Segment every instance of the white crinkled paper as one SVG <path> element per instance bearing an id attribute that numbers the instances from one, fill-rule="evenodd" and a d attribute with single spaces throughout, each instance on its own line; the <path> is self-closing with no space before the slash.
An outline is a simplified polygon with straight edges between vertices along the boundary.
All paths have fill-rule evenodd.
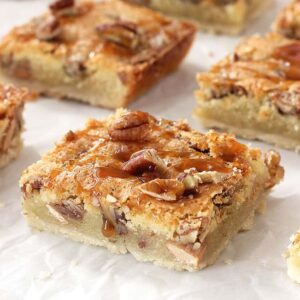
<path id="1" fill-rule="evenodd" d="M 145 263 L 139 263 L 129 255 L 114 255 L 104 249 L 79 244 L 51 234 L 34 232 L 29 229 L 21 214 L 20 197 L 18 182 L 21 171 L 27 166 L 39 159 L 40 155 L 51 148 L 57 140 L 70 129 L 82 128 L 87 118 L 102 118 L 111 113 L 107 110 L 68 101 L 64 102 L 52 99 L 43 99 L 27 104 L 25 112 L 26 130 L 24 134 L 25 146 L 21 156 L 8 167 L 0 171 L 0 300 L 71 299 L 144 299 L 217 299 L 228 300 L 279 299 L 300 299 L 300 287 L 289 280 L 286 274 L 286 265 L 282 255 L 288 244 L 290 235 L 300 227 L 300 156 L 292 152 L 280 150 L 286 171 L 285 181 L 269 195 L 267 213 L 262 216 L 257 216 L 253 230 L 237 235 L 215 265 L 197 273 L 175 272 Z M 199 123 L 191 117 L 191 112 L 195 105 L 193 91 L 196 87 L 195 72 L 204 70 L 234 48 L 239 38 L 198 34 L 196 42 L 190 54 L 178 72 L 164 80 L 133 105 L 130 108 L 145 110 L 158 116 L 174 119 L 186 118 L 195 129 L 204 130 Z M 20 24 L 44 9 L 48 1 L 7 1 L 0 1 L 0 36 L 16 24 Z M 251 25 L 247 33 L 266 32 L 277 12 L 287 1 L 274 1 L 274 5 L 261 18 Z M 251 144 L 265 148 L 271 147 L 258 142 Z"/>

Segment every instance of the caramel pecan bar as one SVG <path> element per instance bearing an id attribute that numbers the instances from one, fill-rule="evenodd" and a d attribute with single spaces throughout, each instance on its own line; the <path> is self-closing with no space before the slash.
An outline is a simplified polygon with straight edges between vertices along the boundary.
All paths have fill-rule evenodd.
<path id="1" fill-rule="evenodd" d="M 286 257 L 288 268 L 288 274 L 291 279 L 298 283 L 300 283 L 300 232 L 299 230 L 296 234 L 291 237 L 291 242 L 287 251 L 284 256 Z"/>
<path id="2" fill-rule="evenodd" d="M 142 4 L 173 16 L 193 20 L 199 28 L 211 32 L 217 33 L 238 34 L 244 29 L 248 21 L 267 5 L 271 1 L 267 0 L 158 0 L 127 0 L 127 2 Z"/>
<path id="3" fill-rule="evenodd" d="M 74 240 L 94 245 L 103 246 L 115 253 L 123 254 L 129 252 L 139 261 L 151 261 L 158 265 L 178 270 L 199 270 L 213 263 L 229 241 L 238 231 L 249 229 L 255 213 L 263 203 L 265 194 L 283 178 L 283 169 L 280 165 L 280 156 L 274 151 L 268 152 L 263 156 L 259 149 L 251 149 L 236 141 L 232 135 L 221 134 L 211 131 L 205 135 L 192 130 L 185 122 L 176 122 L 156 118 L 144 112 L 119 110 L 113 115 L 104 120 L 90 120 L 84 130 L 75 132 L 70 131 L 56 147 L 39 161 L 24 171 L 20 183 L 23 196 L 23 207 L 28 223 L 35 228 L 65 235 Z"/>
<path id="4" fill-rule="evenodd" d="M 280 13 L 273 25 L 273 30 L 287 37 L 296 39 L 300 39 L 300 1 L 298 0 L 294 0 L 284 8 Z"/>
<path id="5" fill-rule="evenodd" d="M 49 11 L 26 24 L 12 30 L 3 40 L 0 44 L 0 75 L 4 80 L 27 86 L 41 93 L 66 98 L 76 99 L 96 105 L 112 108 L 125 106 L 157 82 L 163 77 L 176 69 L 187 53 L 194 39 L 195 27 L 189 23 L 168 18 L 163 16 L 148 9 L 124 3 L 120 1 L 78 2 L 71 0 L 58 0 L 50 5 Z"/>
<path id="6" fill-rule="evenodd" d="M 22 147 L 21 133 L 23 129 L 23 124 L 22 113 L 24 104 L 24 100 L 26 100 L 29 94 L 28 94 L 27 90 L 7 85 L 0 85 L 0 168 L 5 166 L 13 159 L 18 155 Z"/>
<path id="7" fill-rule="evenodd" d="M 198 81 L 201 89 L 197 92 L 198 106 L 196 113 L 207 127 L 225 129 L 246 138 L 262 140 L 286 148 L 300 150 L 300 42 L 296 40 L 291 40 L 274 33 L 263 36 L 254 36 L 244 41 L 236 48 L 235 52 L 216 65 L 208 73 L 198 74 Z"/>

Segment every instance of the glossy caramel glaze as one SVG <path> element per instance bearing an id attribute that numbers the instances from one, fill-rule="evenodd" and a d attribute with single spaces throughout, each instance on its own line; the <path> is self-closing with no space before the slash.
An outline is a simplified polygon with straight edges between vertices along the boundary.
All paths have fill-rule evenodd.
<path id="1" fill-rule="evenodd" d="M 75 132 L 69 132 L 61 142 L 38 162 L 27 169 L 23 174 L 21 181 L 22 190 L 25 196 L 25 202 L 34 193 L 43 191 L 56 193 L 57 202 L 71 195 L 78 197 L 88 204 L 107 210 L 103 199 L 107 199 L 113 207 L 127 210 L 131 217 L 142 217 L 146 220 L 154 219 L 165 224 L 178 224 L 182 218 L 187 216 L 202 217 L 215 215 L 215 208 L 222 210 L 222 206 L 216 207 L 212 201 L 216 195 L 220 197 L 228 197 L 242 186 L 244 181 L 253 175 L 252 162 L 260 163 L 264 171 L 268 174 L 267 169 L 262 160 L 260 151 L 250 149 L 236 141 L 234 137 L 230 135 L 217 133 L 212 131 L 206 134 L 202 134 L 193 130 L 184 122 L 177 122 L 161 119 L 157 119 L 145 113 L 118 110 L 116 114 L 104 120 L 90 120 L 84 130 Z M 201 178 L 196 188 L 192 189 L 186 186 L 185 175 L 197 173 Z M 140 126 L 145 133 L 142 141 L 137 134 L 136 139 L 125 142 L 121 139 L 128 139 L 125 135 L 138 132 Z M 110 221 L 105 221 L 104 234 L 111 235 Z M 276 178 L 280 160 L 274 168 L 275 173 L 267 175 L 265 179 Z M 33 188 L 38 180 L 39 190 Z M 121 134 L 117 131 L 122 130 L 126 132 Z"/>

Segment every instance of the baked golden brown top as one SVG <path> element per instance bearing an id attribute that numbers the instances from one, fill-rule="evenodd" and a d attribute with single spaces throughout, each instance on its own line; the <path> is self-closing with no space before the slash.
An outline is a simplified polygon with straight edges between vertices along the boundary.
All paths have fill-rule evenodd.
<path id="1" fill-rule="evenodd" d="M 252 97 L 260 101 L 266 101 L 274 104 L 280 113 L 300 116 L 300 41 L 288 39 L 274 33 L 263 36 L 257 35 L 244 40 L 235 50 L 233 55 L 227 57 L 212 68 L 210 72 L 198 75 L 198 79 L 200 86 L 200 94 L 202 99 L 220 99 L 230 95 L 247 96 Z"/>
<path id="2" fill-rule="evenodd" d="M 195 26 L 186 22 L 175 20 L 165 17 L 146 8 L 138 7 L 118 1 L 111 0 L 95 2 L 87 1 L 59 0 L 50 5 L 48 12 L 25 25 L 15 28 L 4 40 L 0 46 L 1 60 L 3 65 L 10 63 L 11 58 L 7 56 L 7 50 L 19 51 L 24 45 L 32 51 L 49 55 L 63 62 L 65 71 L 69 75 L 73 77 L 81 77 L 87 72 L 92 72 L 99 64 L 113 70 L 123 71 L 119 68 L 130 68 L 154 61 L 156 57 L 167 51 L 183 38 L 195 34 Z"/>
<path id="3" fill-rule="evenodd" d="M 236 141 L 234 136 L 212 132 L 204 134 L 194 131 L 183 121 L 176 122 L 155 118 L 147 113 L 138 111 L 130 112 L 118 110 L 116 114 L 100 121 L 90 120 L 84 130 L 75 132 L 70 131 L 54 150 L 47 154 L 37 163 L 26 170 L 21 178 L 21 186 L 26 201 L 30 201 L 30 197 L 40 191 L 53 192 L 56 196 L 48 197 L 59 203 L 65 199 L 80 197 L 84 203 L 103 208 L 108 202 L 127 211 L 130 219 L 137 218 L 143 223 L 153 224 L 153 218 L 157 226 L 168 228 L 177 227 L 180 222 L 191 220 L 207 226 L 207 220 L 225 217 L 224 209 L 234 201 L 242 203 L 246 199 L 235 199 L 231 196 L 237 191 L 244 188 L 245 181 L 254 176 L 254 168 L 258 163 L 262 177 L 262 185 L 268 188 L 277 183 L 283 176 L 283 169 L 279 166 L 280 158 L 276 152 L 269 152 L 264 163 L 259 150 L 250 149 Z"/>
<path id="4" fill-rule="evenodd" d="M 28 100 L 31 97 L 27 89 L 23 88 L 19 88 L 9 85 L 1 85 L 0 83 L 0 121 L 3 119 L 8 118 L 13 114 L 15 113 L 16 108 L 23 107 L 24 101 Z"/>
<path id="5" fill-rule="evenodd" d="M 273 25 L 273 29 L 277 32 L 287 37 L 295 39 L 299 39 L 300 37 L 300 1 L 298 0 L 293 0 L 281 11 Z"/>

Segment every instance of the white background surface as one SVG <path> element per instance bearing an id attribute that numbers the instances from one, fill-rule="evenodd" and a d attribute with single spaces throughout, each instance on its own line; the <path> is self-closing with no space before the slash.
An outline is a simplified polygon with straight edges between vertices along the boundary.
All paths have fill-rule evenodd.
<path id="1" fill-rule="evenodd" d="M 285 250 L 290 236 L 300 225 L 299 215 L 300 209 L 300 156 L 292 152 L 280 150 L 286 171 L 285 181 L 273 191 L 269 197 L 267 213 L 263 216 L 257 216 L 253 231 L 240 234 L 236 237 L 215 265 L 197 273 L 178 273 L 149 264 L 136 262 L 130 255 L 113 255 L 105 249 L 82 245 L 47 233 L 31 232 L 21 215 L 20 196 L 18 181 L 21 171 L 39 158 L 41 154 L 53 147 L 54 143 L 68 130 L 82 128 L 87 118 L 101 118 L 107 116 L 110 111 L 73 102 L 63 102 L 52 99 L 44 99 L 27 105 L 25 112 L 26 130 L 24 134 L 25 146 L 21 156 L 7 168 L 0 170 L 0 300 L 71 299 L 210 299 L 248 299 L 300 299 L 300 287 L 289 280 L 286 274 L 286 264 L 281 255 Z M 195 129 L 204 130 L 199 123 L 190 116 L 195 104 L 192 91 L 196 88 L 194 76 L 196 72 L 205 70 L 212 64 L 231 50 L 240 39 L 199 34 L 190 54 L 178 72 L 169 77 L 136 102 L 130 108 L 146 110 L 158 116 L 177 119 L 186 117 Z M 45 9 L 47 1 L 0 1 L 0 35 L 6 33 L 13 25 L 21 23 Z M 270 24 L 276 13 L 287 1 L 274 0 L 273 6 L 258 20 L 249 27 L 247 34 L 268 31 Z M 266 149 L 270 147 L 261 143 L 251 143 Z M 231 260 L 231 265 L 226 263 Z"/>

